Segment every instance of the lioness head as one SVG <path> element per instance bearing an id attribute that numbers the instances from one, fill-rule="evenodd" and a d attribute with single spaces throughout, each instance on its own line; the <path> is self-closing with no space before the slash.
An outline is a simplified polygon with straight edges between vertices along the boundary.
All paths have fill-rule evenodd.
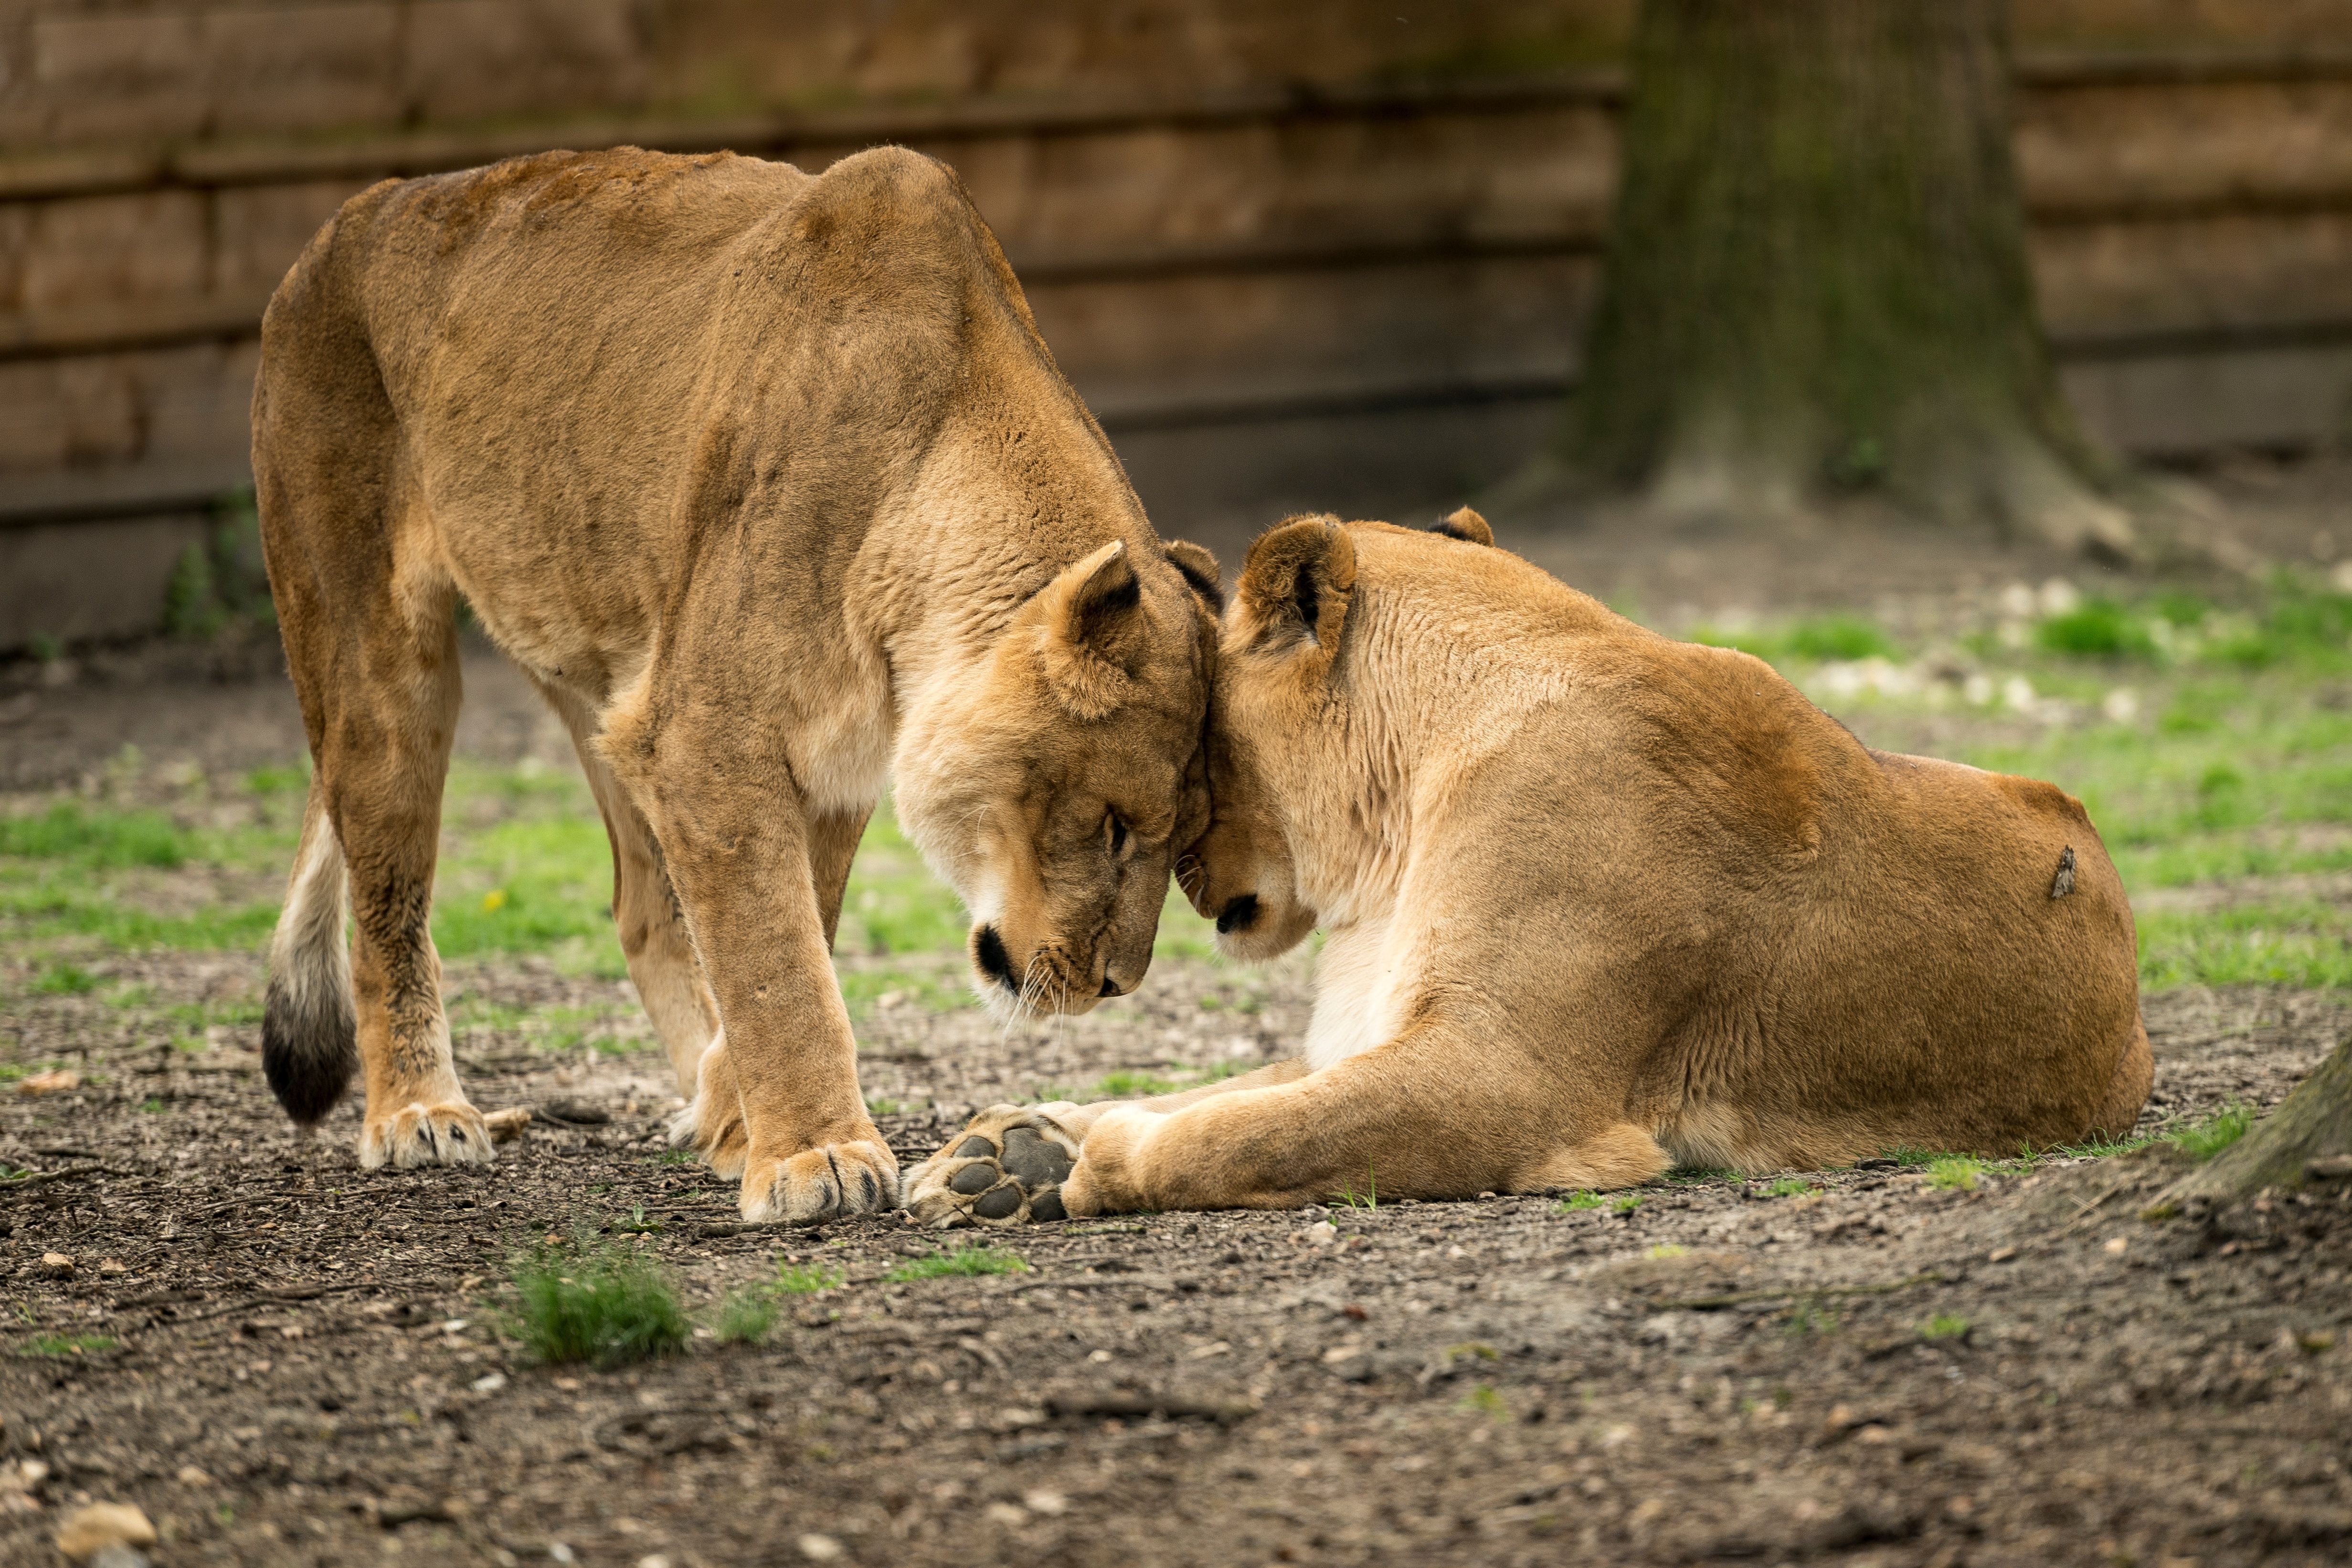
<path id="1" fill-rule="evenodd" d="M 1086 1013 L 1101 998 L 1127 994 L 1144 977 L 1175 850 L 1197 837 L 1208 816 L 1203 734 L 1210 668 L 1214 655 L 1216 566 L 1205 550 L 1181 542 L 1143 554 L 1116 540 L 1066 567 L 1017 609 L 987 660 L 951 692 L 933 695 L 910 720 L 895 774 L 902 824 L 964 900 L 972 921 L 967 949 L 982 999 L 1006 1014 Z"/>
<path id="2" fill-rule="evenodd" d="M 1249 552 L 1221 635 L 1207 743 L 1212 813 L 1208 827 L 1179 860 L 1178 878 L 1198 913 L 1217 922 L 1219 950 L 1230 958 L 1263 961 L 1290 948 L 1333 914 L 1302 881 L 1294 824 L 1318 816 L 1345 817 L 1360 804 L 1344 797 L 1356 785 L 1318 752 L 1333 711 L 1330 700 L 1358 584 L 1358 554 L 1349 526 L 1325 516 L 1289 519 L 1259 537 Z M 1471 544 L 1492 545 L 1492 531 L 1479 514 L 1465 506 L 1435 526 L 1434 532 Z M 1361 525 L 1393 533 L 1385 524 Z"/>

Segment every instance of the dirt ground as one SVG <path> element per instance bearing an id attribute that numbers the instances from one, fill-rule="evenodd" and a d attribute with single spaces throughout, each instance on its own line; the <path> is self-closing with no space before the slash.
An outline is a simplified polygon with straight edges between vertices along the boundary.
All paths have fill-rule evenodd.
<path id="1" fill-rule="evenodd" d="M 47 1563 L 57 1521 L 86 1500 L 136 1501 L 163 1531 L 159 1563 L 571 1563 L 676 1568 L 760 1563 L 1812 1563 L 1943 1565 L 2338 1563 L 2352 1556 L 2352 1183 L 2320 1187 L 2212 1224 L 2140 1218 L 2178 1155 L 2051 1161 L 1948 1192 L 1898 1165 L 1819 1174 L 1802 1194 L 1720 1177 L 1645 1189 L 1637 1206 L 1565 1210 L 1547 1197 L 1071 1222 L 1013 1234 L 1023 1273 L 889 1283 L 887 1270 L 940 1244 L 892 1216 L 793 1232 L 742 1228 L 729 1185 L 665 1157 L 666 1064 L 641 1036 L 552 1054 L 502 1026 L 461 1029 L 460 1065 L 478 1102 L 546 1113 L 489 1171 L 362 1175 L 352 1162 L 355 1103 L 303 1142 L 260 1083 L 257 1028 L 215 1026 L 201 1052 L 174 1049 L 151 1012 L 29 989 L 22 955 L 0 952 L 0 1031 L 16 1058 L 70 1062 L 89 1080 L 68 1093 L 0 1099 L 0 1161 L 37 1173 L 0 1189 L 0 1291 L 20 1320 L 9 1337 L 96 1335 L 112 1345 L 0 1358 L 0 1561 Z M 929 1107 L 883 1120 L 904 1160 L 930 1152 L 971 1108 L 1125 1069 L 1287 1055 L 1307 1016 L 1306 972 L 1162 962 L 1139 995 L 1059 1027 L 999 1031 L 975 1014 L 884 1006 L 859 1030 L 866 1093 Z M 69 671 L 0 670 L 0 788 L 68 785 L 129 742 L 207 770 L 284 760 L 300 733 L 267 651 L 98 650 Z M 1843 539 L 1769 548 L 1592 528 L 1537 538 L 1528 552 L 1587 585 L 1698 611 L 1812 602 L 1902 606 L 2080 565 L 1975 543 L 1929 557 Z M 829 1263 L 847 1282 L 791 1301 L 764 1345 L 698 1338 L 683 1355 L 619 1372 L 539 1367 L 499 1327 L 513 1258 L 583 1226 L 661 1260 L 698 1313 L 789 1261 Z M 2168 992 L 2147 1008 L 2158 1073 L 2147 1120 L 2279 1100 L 2352 1026 L 2352 995 L 2248 987 Z M 487 756 L 562 755 L 561 736 L 510 673 L 475 658 L 462 746 Z M 103 978 L 149 986 L 152 1008 L 257 995 L 258 963 L 244 953 L 162 953 L 106 962 Z M 520 1008 L 634 1005 L 625 985 L 501 962 L 451 966 L 449 992 Z M 2332 511 L 2254 468 L 2233 497 L 2262 548 L 2320 561 Z"/>

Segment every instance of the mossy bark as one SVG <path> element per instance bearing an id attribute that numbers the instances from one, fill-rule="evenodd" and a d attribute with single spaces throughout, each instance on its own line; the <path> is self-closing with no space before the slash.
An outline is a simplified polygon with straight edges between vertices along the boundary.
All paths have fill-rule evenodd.
<path id="1" fill-rule="evenodd" d="M 1651 492 L 1675 510 L 1748 510 L 1797 505 L 1828 487 L 1874 485 L 1934 515 L 1992 520 L 2073 544 L 2126 547 L 2127 521 L 2094 493 L 2095 457 L 2060 396 L 2035 310 L 2010 136 L 2004 0 L 1643 0 L 1636 32 L 1616 219 L 1569 437 L 1569 461 L 1585 474 Z"/>
<path id="2" fill-rule="evenodd" d="M 2267 1117 L 2252 1128 L 2238 1142 L 2177 1184 L 2168 1196 L 2178 1203 L 2201 1198 L 2218 1203 L 2254 1194 L 2266 1187 L 2294 1188 L 2305 1184 L 2309 1161 L 2352 1154 L 2352 1038 L 2346 1039 L 2320 1067 Z"/>

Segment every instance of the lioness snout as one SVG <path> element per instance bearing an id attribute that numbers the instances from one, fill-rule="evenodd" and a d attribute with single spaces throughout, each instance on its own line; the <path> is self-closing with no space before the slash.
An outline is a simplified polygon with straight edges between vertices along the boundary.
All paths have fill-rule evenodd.
<path id="1" fill-rule="evenodd" d="M 1025 963 L 1018 973 L 998 927 L 992 923 L 975 927 L 971 942 L 974 963 L 992 984 L 1003 987 L 1013 999 L 1034 1005 L 1042 1002 L 1052 1006 L 1052 996 L 1086 996 L 1081 985 L 1040 974 L 1051 966 L 1041 957 Z M 1092 997 L 1076 1010 L 1084 1011 L 1095 999 L 1122 996 L 1133 988 L 1133 983 L 1121 984 L 1107 962 L 1101 980 Z"/>
<path id="2" fill-rule="evenodd" d="M 1001 935 L 993 925 L 982 925 L 975 931 L 973 950 L 977 964 L 988 978 L 1017 994 L 1019 991 L 1019 982 L 1013 972 Z"/>

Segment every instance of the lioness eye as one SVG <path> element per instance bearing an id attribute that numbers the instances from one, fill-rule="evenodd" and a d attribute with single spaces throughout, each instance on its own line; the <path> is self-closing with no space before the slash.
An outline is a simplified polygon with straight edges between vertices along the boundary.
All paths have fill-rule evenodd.
<path id="1" fill-rule="evenodd" d="M 1128 841 L 1129 831 L 1126 824 L 1117 812 L 1108 813 L 1107 829 L 1110 852 L 1115 856 L 1122 852 Z"/>

